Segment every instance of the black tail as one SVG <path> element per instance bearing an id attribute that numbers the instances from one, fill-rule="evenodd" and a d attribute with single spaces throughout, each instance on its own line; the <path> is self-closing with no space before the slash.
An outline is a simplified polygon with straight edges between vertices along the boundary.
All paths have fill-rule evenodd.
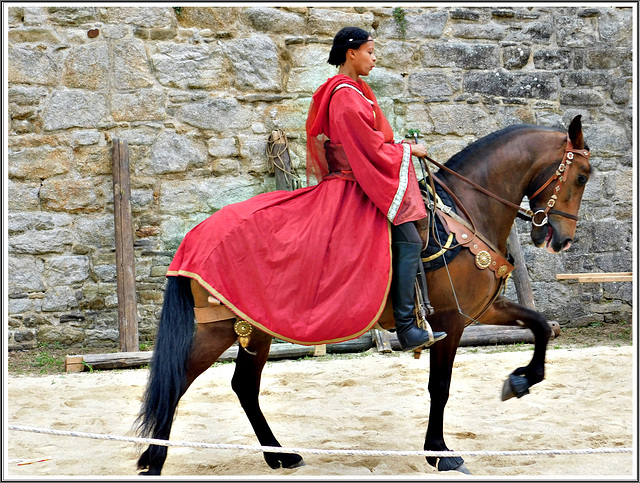
<path id="1" fill-rule="evenodd" d="M 184 389 L 186 368 L 192 345 L 195 328 L 193 297 L 190 288 L 190 278 L 169 276 L 161 315 L 154 346 L 154 352 L 151 363 L 149 379 L 143 399 L 143 404 L 137 420 L 138 432 L 141 437 L 168 439 L 176 408 Z"/>

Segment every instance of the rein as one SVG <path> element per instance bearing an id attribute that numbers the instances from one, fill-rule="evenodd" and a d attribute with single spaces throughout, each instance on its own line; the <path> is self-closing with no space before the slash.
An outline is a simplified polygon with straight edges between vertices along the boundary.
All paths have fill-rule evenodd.
<path id="1" fill-rule="evenodd" d="M 556 179 L 558 180 L 554 189 L 554 193 L 548 201 L 545 209 L 539 209 L 535 213 L 530 209 L 526 209 L 517 204 L 511 202 L 491 192 L 440 163 L 427 156 L 424 158 L 439 168 L 455 176 L 479 191 L 496 200 L 519 211 L 518 215 L 526 220 L 531 221 L 534 226 L 539 227 L 547 223 L 548 219 L 548 214 L 556 214 L 577 221 L 579 217 L 553 208 L 556 202 L 559 193 L 563 185 L 567 178 L 567 174 L 575 154 L 580 155 L 588 159 L 590 155 L 588 150 L 574 148 L 568 135 L 567 136 L 567 144 L 563 158 L 558 168 L 555 172 L 530 198 L 531 201 Z M 538 223 L 535 218 L 542 213 L 543 219 Z M 448 191 L 451 196 L 452 194 L 444 184 L 438 180 L 440 185 Z M 463 208 L 458 199 L 453 196 L 457 203 Z"/>

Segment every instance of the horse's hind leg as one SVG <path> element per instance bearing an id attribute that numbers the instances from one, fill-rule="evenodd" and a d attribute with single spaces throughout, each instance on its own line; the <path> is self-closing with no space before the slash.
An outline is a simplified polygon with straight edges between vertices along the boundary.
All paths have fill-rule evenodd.
<path id="1" fill-rule="evenodd" d="M 229 346 L 237 339 L 233 327 L 234 319 L 204 324 L 197 324 L 192 346 L 186 365 L 185 375 L 178 398 L 168 409 L 168 415 L 164 419 L 165 423 L 156 427 L 151 436 L 155 439 L 169 439 L 172 423 L 179 400 L 196 378 L 214 363 Z M 160 475 L 167 456 L 168 447 L 159 445 L 151 445 L 142 454 L 139 459 L 137 465 L 139 469 L 147 469 L 140 475 Z M 204 307 L 208 305 L 208 293 L 192 280 L 191 287 L 195 307 Z M 168 353 L 167 358 L 172 356 Z"/>
<path id="2" fill-rule="evenodd" d="M 232 387 L 238 398 L 252 426 L 260 444 L 264 446 L 280 447 L 281 446 L 273 434 L 259 406 L 259 393 L 262 371 L 268 358 L 271 341 L 271 336 L 263 332 L 254 329 L 248 349 L 256 355 L 251 354 L 241 348 L 239 349 L 235 372 L 232 381 Z M 290 453 L 264 452 L 264 459 L 271 468 L 293 468 L 305 465 L 301 455 Z"/>
<path id="3" fill-rule="evenodd" d="M 529 365 L 515 369 L 504 384 L 502 399 L 504 401 L 515 396 L 519 398 L 529 393 L 529 387 L 544 380 L 545 370 L 545 360 L 547 347 L 552 331 L 545 317 L 538 312 L 500 297 L 500 299 L 496 300 L 479 321 L 484 324 L 499 325 L 524 326 L 530 329 L 534 335 L 534 353 Z"/>

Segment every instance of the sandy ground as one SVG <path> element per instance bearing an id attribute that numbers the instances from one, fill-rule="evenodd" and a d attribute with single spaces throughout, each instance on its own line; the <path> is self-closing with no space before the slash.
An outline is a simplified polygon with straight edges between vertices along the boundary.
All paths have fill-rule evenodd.
<path id="1" fill-rule="evenodd" d="M 503 381 L 510 371 L 529 362 L 531 351 L 493 352 L 461 349 L 456 360 L 451 395 L 445 416 L 445 437 L 450 448 L 460 451 L 609 448 L 634 448 L 636 405 L 634 351 L 632 346 L 550 350 L 547 357 L 547 378 L 523 398 L 501 402 L 499 397 Z M 269 362 L 264 371 L 261 396 L 263 410 L 282 446 L 302 448 L 393 450 L 421 450 L 428 421 L 428 356 L 416 360 L 404 353 L 385 355 L 375 353 L 362 357 Z M 141 369 L 35 377 L 11 376 L 8 382 L 8 424 L 128 436 L 138 411 L 148 371 Z M 437 473 L 421 456 L 390 456 L 378 457 L 305 455 L 306 467 L 277 471 L 269 468 L 259 452 L 186 448 L 170 448 L 163 475 L 213 479 L 234 476 L 246 479 L 292 478 L 441 479 L 469 479 L 460 473 Z M 12 431 L 7 431 L 8 451 L 4 461 L 6 477 L 26 478 L 75 476 L 135 478 L 139 447 L 131 443 Z M 257 445 L 254 434 L 229 385 L 234 364 L 217 364 L 200 377 L 182 399 L 172 435 L 173 440 L 215 443 Z M 592 478 L 637 478 L 637 454 L 619 454 L 465 457 L 467 467 L 475 477 Z M 16 460 L 52 458 L 47 461 L 18 466 Z"/>

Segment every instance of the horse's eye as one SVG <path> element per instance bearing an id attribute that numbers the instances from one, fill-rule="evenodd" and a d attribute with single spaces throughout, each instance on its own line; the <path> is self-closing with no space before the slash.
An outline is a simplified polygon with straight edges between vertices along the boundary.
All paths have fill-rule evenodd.
<path id="1" fill-rule="evenodd" d="M 578 184 L 582 186 L 586 184 L 588 180 L 588 178 L 586 175 L 580 174 L 579 176 L 578 174 L 577 180 Z"/>

